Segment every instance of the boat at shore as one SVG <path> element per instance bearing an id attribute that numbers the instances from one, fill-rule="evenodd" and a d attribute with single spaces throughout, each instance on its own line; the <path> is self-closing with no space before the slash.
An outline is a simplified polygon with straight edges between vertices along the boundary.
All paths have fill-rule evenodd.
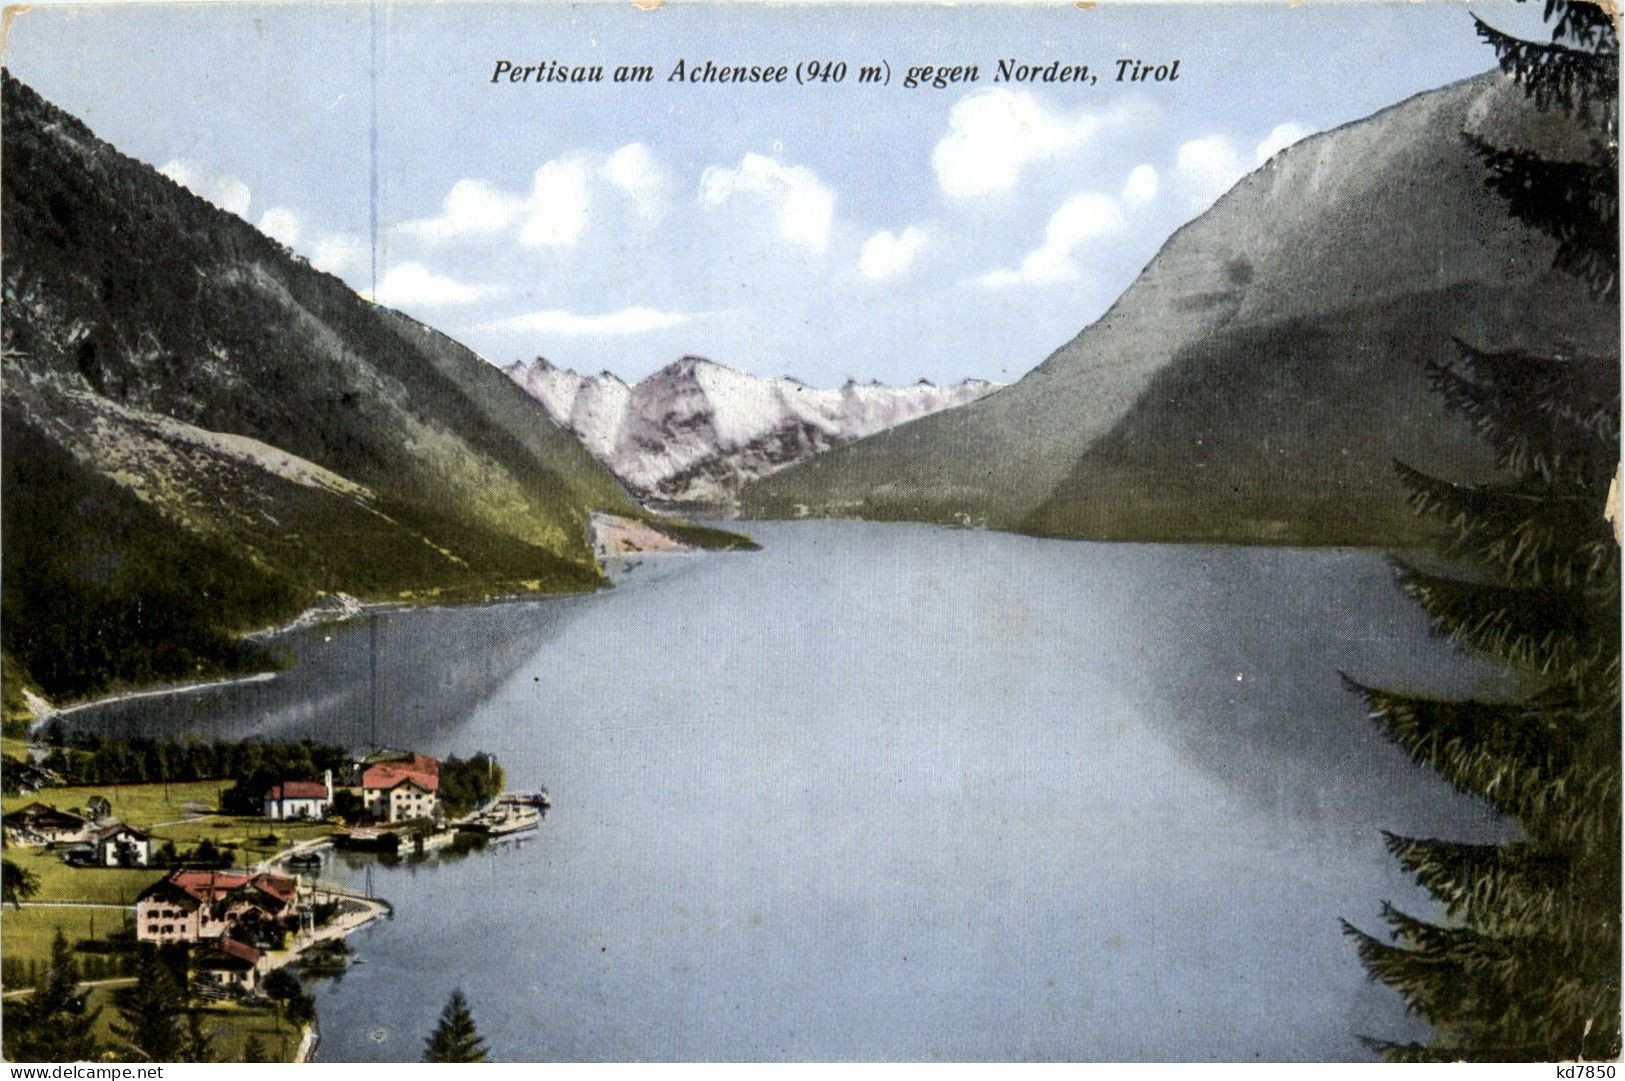
<path id="1" fill-rule="evenodd" d="M 333 837 L 335 847 L 345 851 L 397 853 L 401 845 L 401 836 L 395 831 L 364 827 L 336 830 Z"/>
<path id="2" fill-rule="evenodd" d="M 529 805 L 500 802 L 490 810 L 473 815 L 456 826 L 461 831 L 478 834 L 491 838 L 496 838 L 539 828 L 542 817 L 541 810 Z"/>

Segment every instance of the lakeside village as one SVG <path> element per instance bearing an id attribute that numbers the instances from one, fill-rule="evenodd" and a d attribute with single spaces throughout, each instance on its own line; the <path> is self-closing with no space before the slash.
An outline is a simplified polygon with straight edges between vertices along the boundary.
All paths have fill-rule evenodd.
<path id="1" fill-rule="evenodd" d="M 306 981 L 341 975 L 356 960 L 344 937 L 391 912 L 387 901 L 322 877 L 326 861 L 420 860 L 436 852 L 449 859 L 537 828 L 547 807 L 547 794 L 505 794 L 503 770 L 489 754 L 441 760 L 408 749 L 355 752 L 316 743 L 167 743 L 86 736 L 25 744 L 8 733 L 4 767 L 4 910 L 0 917 L 0 994 L 8 1060 L 304 1061 L 315 1047 L 315 1016 Z"/>

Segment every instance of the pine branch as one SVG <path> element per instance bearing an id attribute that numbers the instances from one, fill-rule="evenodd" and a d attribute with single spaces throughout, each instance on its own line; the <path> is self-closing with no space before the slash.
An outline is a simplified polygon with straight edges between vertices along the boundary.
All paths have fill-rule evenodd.
<path id="1" fill-rule="evenodd" d="M 1512 76 L 1530 98 L 1543 109 L 1555 106 L 1583 120 L 1599 118 L 1612 127 L 1617 108 L 1618 80 L 1618 47 L 1578 48 L 1557 42 L 1540 43 L 1509 35 L 1493 27 L 1475 15 L 1474 20 L 1478 37 L 1491 46 L 1503 71 Z"/>
<path id="2" fill-rule="evenodd" d="M 1463 134 L 1488 169 L 1487 186 L 1507 202 L 1512 215 L 1558 242 L 1553 266 L 1583 279 L 1597 297 L 1610 298 L 1618 296 L 1618 161 L 1612 146 L 1597 142 L 1590 161 L 1551 161 L 1531 152 L 1498 147 L 1470 134 Z"/>
<path id="3" fill-rule="evenodd" d="M 1617 406 L 1621 384 L 1617 354 L 1589 354 L 1577 352 L 1553 355 L 1538 354 L 1521 349 L 1490 350 L 1477 348 L 1458 336 L 1451 339 L 1460 354 L 1470 376 L 1497 389 L 1531 395 L 1539 400 L 1539 408 L 1599 435 L 1617 439 L 1621 430 Z"/>
<path id="4" fill-rule="evenodd" d="M 1410 492 L 1409 503 L 1418 513 L 1440 517 L 1455 535 L 1444 554 L 1451 559 L 1461 558 L 1490 569 L 1503 580 L 1533 585 L 1553 584 L 1567 588 L 1617 588 L 1619 577 L 1619 551 L 1596 498 L 1521 486 L 1486 486 L 1466 485 L 1438 479 L 1396 461 L 1396 473 Z"/>
<path id="5" fill-rule="evenodd" d="M 1587 668 L 1601 663 L 1611 631 L 1600 622 L 1605 619 L 1583 592 L 1552 586 L 1512 586 L 1472 582 L 1427 572 L 1400 562 L 1405 591 L 1422 606 L 1440 631 L 1503 663 L 1543 677 L 1560 680 L 1578 679 Z"/>
<path id="6" fill-rule="evenodd" d="M 1397 927 L 1399 937 L 1420 943 L 1413 948 L 1386 944 L 1344 922 L 1344 932 L 1354 938 L 1360 958 L 1370 974 L 1398 991 L 1408 1007 L 1436 1028 L 1444 1046 L 1487 1048 L 1527 1047 L 1539 1051 L 1541 1060 L 1582 1056 L 1595 1047 L 1599 1001 L 1606 1000 L 1606 990 L 1599 996 L 1599 972 L 1594 960 L 1538 938 L 1506 943 L 1466 928 L 1447 928 L 1430 925 L 1385 906 L 1384 918 Z M 1618 1037 L 1601 1032 L 1604 1041 Z"/>
<path id="7" fill-rule="evenodd" d="M 1386 902 L 1381 907 L 1383 920 L 1391 926 L 1393 940 L 1404 944 L 1406 948 L 1438 956 L 1448 956 L 1463 960 L 1471 959 L 1487 963 L 1503 963 L 1510 952 L 1504 944 L 1491 937 L 1464 926 L 1448 927 L 1430 923 L 1412 916 Z"/>
<path id="8" fill-rule="evenodd" d="M 1389 985 L 1400 995 L 1408 1010 L 1436 1027 L 1449 1027 L 1455 1019 L 1472 1017 L 1471 1005 L 1478 997 L 1473 975 L 1458 961 L 1388 944 L 1364 932 L 1345 920 L 1341 921 L 1344 933 L 1354 941 L 1358 956 L 1371 977 Z"/>
<path id="9" fill-rule="evenodd" d="M 1553 26 L 1554 40 L 1562 41 L 1583 49 L 1597 49 L 1617 51 L 1617 38 L 1613 20 L 1606 8 L 1595 0 L 1545 0 L 1544 21 Z"/>
<path id="10" fill-rule="evenodd" d="M 1419 839 L 1384 833 L 1386 846 L 1408 873 L 1443 905 L 1447 915 L 1490 933 L 1510 937 L 1546 936 L 1594 951 L 1618 944 L 1617 876 L 1588 863 L 1579 863 L 1559 849 L 1541 848 L 1526 842 L 1486 845 L 1431 839 Z"/>
<path id="11" fill-rule="evenodd" d="M 1467 1047 L 1444 1044 L 1434 1046 L 1415 1043 L 1399 1044 L 1362 1037 L 1360 1041 L 1389 1063 L 1442 1063 L 1521 1062 L 1546 1061 L 1542 1049 L 1527 1045 L 1485 1046 L 1478 1045 Z"/>
<path id="12" fill-rule="evenodd" d="M 1496 352 L 1479 350 L 1455 338 L 1461 357 L 1459 367 L 1438 361 L 1428 364 L 1429 379 L 1450 407 L 1466 418 L 1479 436 L 1492 445 L 1502 466 L 1521 478 L 1534 477 L 1555 485 L 1572 486 L 1597 497 L 1604 493 L 1619 459 L 1619 379 L 1617 359 L 1582 357 L 1562 358 L 1542 357 L 1519 350 Z"/>
<path id="13" fill-rule="evenodd" d="M 1364 699 L 1385 736 L 1406 751 L 1415 762 L 1427 764 L 1460 791 L 1487 800 L 1499 810 L 1520 820 L 1533 833 L 1545 836 L 1552 823 L 1589 810 L 1603 797 L 1608 775 L 1589 762 L 1577 761 L 1574 752 L 1583 734 L 1558 721 L 1567 714 L 1544 710 L 1529 702 L 1490 702 L 1440 700 L 1405 695 L 1364 686 L 1344 675 L 1344 686 Z"/>

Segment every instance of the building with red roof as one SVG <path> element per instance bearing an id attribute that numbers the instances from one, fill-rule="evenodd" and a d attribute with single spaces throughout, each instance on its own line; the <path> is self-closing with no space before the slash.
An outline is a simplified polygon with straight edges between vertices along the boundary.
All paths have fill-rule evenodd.
<path id="1" fill-rule="evenodd" d="M 228 937 L 222 937 L 212 943 L 197 956 L 192 964 L 201 978 L 222 988 L 253 991 L 268 968 L 267 954 L 258 948 Z"/>
<path id="2" fill-rule="evenodd" d="M 233 931 L 257 925 L 287 929 L 297 924 L 297 879 L 266 873 L 185 868 L 176 870 L 141 893 L 136 900 L 136 936 L 139 941 L 199 943 L 217 941 Z"/>
<path id="3" fill-rule="evenodd" d="M 401 757 L 372 762 L 363 769 L 360 784 L 364 806 L 373 817 L 392 822 L 433 817 L 438 807 L 440 762 L 436 759 L 415 752 Z"/>
<path id="4" fill-rule="evenodd" d="M 333 800 L 332 772 L 327 770 L 323 781 L 284 780 L 270 786 L 263 795 L 263 816 L 270 820 L 318 820 L 326 817 Z"/>

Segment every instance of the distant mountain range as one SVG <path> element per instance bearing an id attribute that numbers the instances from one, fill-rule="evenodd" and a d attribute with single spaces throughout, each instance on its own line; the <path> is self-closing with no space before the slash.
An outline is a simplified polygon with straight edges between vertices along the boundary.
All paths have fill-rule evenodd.
<path id="1" fill-rule="evenodd" d="M 233 670 L 263 661 L 245 656 L 240 633 L 289 619 L 323 593 L 344 592 L 368 600 L 453 599 L 593 587 L 603 579 L 588 538 L 588 517 L 595 509 L 647 518 L 617 479 L 498 370 L 444 335 L 364 299 L 249 226 L 110 146 L 8 74 L 4 81 L 3 636 L 8 714 L 25 687 L 64 697 Z"/>
<path id="2" fill-rule="evenodd" d="M 1482 444 L 1427 384 L 1425 361 L 1455 356 L 1454 335 L 1482 349 L 1619 358 L 1618 309 L 1589 299 L 1574 280 L 1551 268 L 1553 243 L 1511 218 L 1465 135 L 1563 158 L 1583 159 L 1586 134 L 1535 108 L 1508 78 L 1492 72 L 1414 97 L 1365 119 L 1304 140 L 1274 157 L 1174 235 L 1109 311 L 1018 382 L 965 406 L 935 414 L 825 454 L 747 486 L 741 498 L 745 514 L 835 516 L 956 522 L 1052 535 L 1136 539 L 1391 544 L 1415 539 L 1423 525 L 1410 511 L 1391 464 L 1397 458 L 1444 476 L 1472 479 L 1491 468 Z"/>
<path id="3" fill-rule="evenodd" d="M 901 388 L 851 381 L 839 389 L 815 389 L 791 378 L 771 379 L 748 374 L 697 356 L 686 356 L 631 385 L 609 372 L 589 377 L 553 365 L 541 357 L 506 367 L 507 375 L 539 401 L 553 420 L 576 434 L 588 450 L 642 496 L 675 503 L 729 504 L 742 485 L 835 447 L 913 419 L 976 400 L 997 386 L 977 379 L 939 388 L 927 381 Z"/>

